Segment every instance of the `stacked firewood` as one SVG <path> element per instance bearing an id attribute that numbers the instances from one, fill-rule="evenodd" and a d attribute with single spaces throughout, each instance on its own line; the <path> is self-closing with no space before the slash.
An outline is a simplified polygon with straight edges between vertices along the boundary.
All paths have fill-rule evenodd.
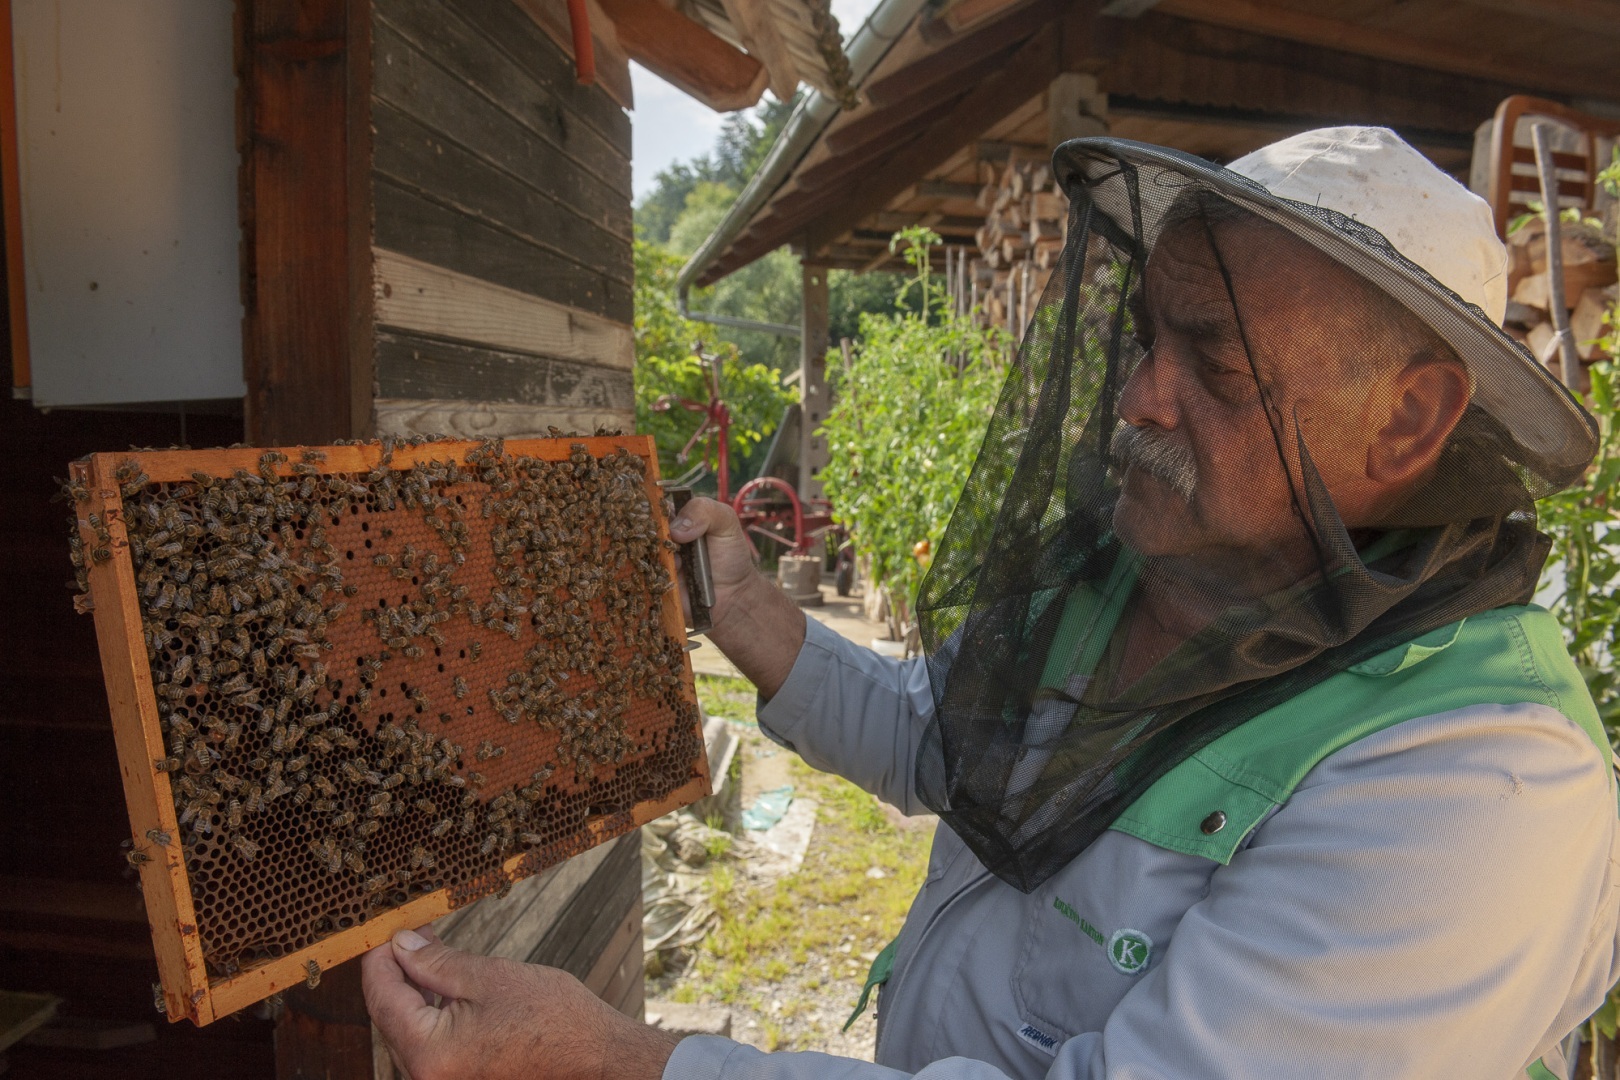
<path id="1" fill-rule="evenodd" d="M 985 224 L 974 235 L 980 255 L 968 267 L 974 302 L 988 322 L 1021 334 L 1030 320 L 1062 251 L 1067 226 L 1067 199 L 1055 183 L 1046 149 L 1014 146 L 1006 162 L 980 191 L 978 203 L 986 212 Z"/>
<path id="2" fill-rule="evenodd" d="M 1615 247 L 1604 239 L 1604 230 L 1593 223 L 1561 222 L 1561 244 L 1565 303 L 1569 308 L 1570 326 L 1583 367 L 1568 383 L 1579 389 L 1590 385 L 1584 366 L 1600 358 L 1601 352 L 1597 340 L 1605 334 L 1604 316 L 1616 304 L 1617 276 Z M 1505 320 L 1507 331 L 1524 344 L 1542 363 L 1558 374 L 1559 352 L 1551 309 L 1545 223 L 1539 218 L 1532 218 L 1510 234 L 1507 242 L 1510 259 L 1508 271 L 1509 302 Z"/>

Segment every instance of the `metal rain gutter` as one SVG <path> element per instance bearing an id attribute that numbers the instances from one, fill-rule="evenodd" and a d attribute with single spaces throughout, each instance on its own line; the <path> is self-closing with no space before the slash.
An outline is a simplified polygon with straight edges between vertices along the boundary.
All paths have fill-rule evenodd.
<path id="1" fill-rule="evenodd" d="M 780 186 L 841 108 L 836 100 L 814 89 L 794 110 L 767 155 L 724 218 L 682 268 L 677 277 L 677 307 L 681 316 L 695 321 L 786 336 L 799 336 L 801 328 L 688 310 L 688 295 L 694 279 L 709 266 Z M 881 0 L 851 41 L 847 51 L 853 84 L 859 87 L 929 0 Z"/>

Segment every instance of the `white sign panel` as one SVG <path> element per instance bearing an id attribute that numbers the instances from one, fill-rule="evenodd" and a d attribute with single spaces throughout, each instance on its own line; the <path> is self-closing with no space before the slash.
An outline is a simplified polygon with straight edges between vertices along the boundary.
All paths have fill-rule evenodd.
<path id="1" fill-rule="evenodd" d="M 241 338 L 232 5 L 224 0 L 12 0 L 18 116 L 20 193 L 33 399 L 40 407 L 229 398 L 242 396 Z"/>

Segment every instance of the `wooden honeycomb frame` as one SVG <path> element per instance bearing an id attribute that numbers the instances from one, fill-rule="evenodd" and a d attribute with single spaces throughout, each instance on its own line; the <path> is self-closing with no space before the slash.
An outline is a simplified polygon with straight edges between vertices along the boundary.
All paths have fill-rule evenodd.
<path id="1" fill-rule="evenodd" d="M 143 840 L 150 829 L 181 837 L 170 774 L 153 768 L 167 754 L 143 630 L 142 614 L 116 471 L 133 459 L 154 484 L 183 483 L 197 470 L 221 477 L 259 467 L 263 448 L 97 454 L 72 466 L 73 482 L 83 490 L 75 509 L 134 844 L 150 859 L 138 867 L 159 970 L 163 1005 L 171 1023 L 185 1016 L 201 1026 L 305 980 L 310 960 L 324 970 L 388 940 L 397 929 L 425 924 L 469 900 L 444 886 L 379 912 L 276 959 L 268 959 L 226 977 L 211 976 L 205 962 L 184 848 L 178 841 L 161 847 Z M 588 818 L 573 845 L 546 860 L 519 851 L 500 863 L 501 875 L 512 881 L 710 794 L 710 779 L 699 726 L 689 780 L 657 801 L 639 801 L 627 810 Z M 645 488 L 661 540 L 669 537 L 651 438 L 638 436 L 603 436 L 520 441 L 505 444 L 507 454 L 550 462 L 564 461 L 578 444 L 598 460 L 622 448 L 645 461 Z M 447 459 L 462 463 L 485 443 L 445 441 L 395 447 L 390 465 L 396 470 Z M 319 447 L 321 474 L 363 474 L 383 462 L 383 449 L 374 444 Z M 685 646 L 685 627 L 676 590 L 665 592 L 660 616 L 663 632 Z M 88 524 L 97 514 L 110 537 L 111 558 L 95 562 L 89 553 L 102 543 Z M 690 659 L 683 654 L 679 698 L 697 711 Z M 275 466 L 286 477 L 303 448 L 282 448 L 291 463 Z M 660 559 L 673 580 L 674 557 L 663 545 Z"/>

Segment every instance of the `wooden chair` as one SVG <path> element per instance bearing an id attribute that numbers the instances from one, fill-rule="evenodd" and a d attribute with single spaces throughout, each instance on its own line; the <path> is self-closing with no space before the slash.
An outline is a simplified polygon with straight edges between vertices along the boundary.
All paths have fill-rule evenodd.
<path id="1" fill-rule="evenodd" d="M 1502 101 L 1496 112 L 1490 148 L 1487 199 L 1492 209 L 1497 233 L 1505 239 L 1507 226 L 1514 214 L 1527 210 L 1529 201 L 1541 199 L 1540 185 L 1534 169 L 1535 159 L 1527 131 L 1521 141 L 1515 138 L 1519 120 L 1526 117 L 1545 118 L 1579 134 L 1579 146 L 1575 152 L 1554 152 L 1554 163 L 1558 173 L 1558 200 L 1561 207 L 1576 205 L 1588 213 L 1595 208 L 1597 195 L 1595 175 L 1609 163 L 1598 159 L 1598 140 L 1620 138 L 1620 120 L 1598 117 L 1548 100 L 1517 94 Z M 1514 165 L 1529 165 L 1530 170 L 1515 172 Z"/>

